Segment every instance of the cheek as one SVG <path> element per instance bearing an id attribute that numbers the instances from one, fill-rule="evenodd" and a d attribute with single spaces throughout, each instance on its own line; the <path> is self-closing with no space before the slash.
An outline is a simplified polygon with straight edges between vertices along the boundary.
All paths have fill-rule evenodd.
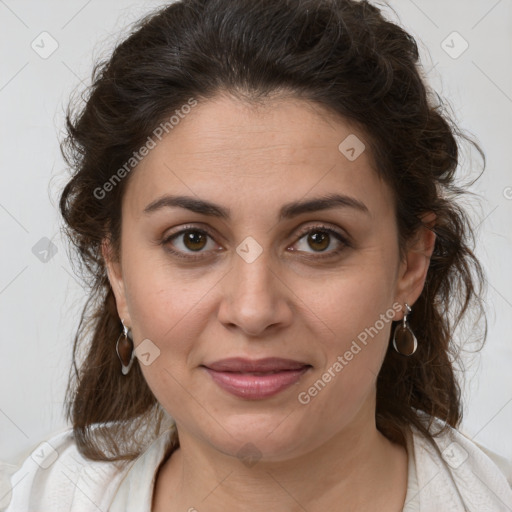
<path id="1" fill-rule="evenodd" d="M 376 253 L 371 255 L 367 253 L 365 258 L 361 257 L 360 264 L 330 280 L 328 288 L 324 288 L 324 293 L 315 293 L 311 308 L 317 312 L 322 321 L 324 335 L 317 338 L 323 346 L 325 357 L 323 366 L 320 370 L 322 381 L 316 386 L 322 389 L 323 384 L 332 390 L 325 395 L 339 394 L 344 405 L 355 404 L 372 389 L 386 352 L 395 312 L 394 303 L 394 275 L 392 266 L 377 265 L 375 260 L 384 258 L 382 252 L 378 259 Z M 313 384 L 319 376 L 315 375 L 308 383 Z"/>
<path id="2" fill-rule="evenodd" d="M 214 273 L 205 270 L 194 273 L 180 271 L 166 259 L 165 251 L 159 248 L 143 249 L 135 249 L 127 251 L 123 266 L 125 270 L 125 289 L 127 304 L 134 329 L 134 340 L 149 338 L 159 343 L 172 341 L 178 350 L 181 344 L 185 344 L 183 332 L 186 325 L 188 331 L 200 328 L 202 312 L 207 301 L 207 294 L 215 285 L 218 279 Z"/>
<path id="3" fill-rule="evenodd" d="M 212 318 L 212 303 L 219 285 L 220 273 L 197 268 L 197 272 L 185 272 L 167 262 L 164 254 L 156 254 L 156 250 L 146 251 L 135 249 L 127 253 L 122 265 L 125 269 L 125 288 L 128 307 L 133 326 L 133 331 L 136 353 L 140 353 L 138 346 L 150 340 L 158 357 L 150 360 L 150 364 L 146 365 L 144 358 L 140 357 L 138 363 L 149 386 L 160 403 L 168 410 L 178 410 L 186 404 L 189 374 L 191 369 L 199 363 L 201 347 L 198 342 L 209 330 L 208 323 Z"/>
<path id="4" fill-rule="evenodd" d="M 311 309 L 316 312 L 323 321 L 331 334 L 331 338 L 336 337 L 338 348 L 342 348 L 348 344 L 361 333 L 378 323 L 377 327 L 379 331 L 389 329 L 394 313 L 393 307 L 395 281 L 391 266 L 387 267 L 373 263 L 374 258 L 368 258 L 360 257 L 360 264 L 348 268 L 326 280 L 321 290 L 308 285 L 310 301 Z M 380 321 L 385 314 L 384 326 Z"/>

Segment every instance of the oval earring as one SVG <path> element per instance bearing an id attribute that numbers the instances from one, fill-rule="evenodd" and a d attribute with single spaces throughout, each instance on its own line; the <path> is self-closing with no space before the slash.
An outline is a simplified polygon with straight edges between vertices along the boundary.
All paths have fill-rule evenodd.
<path id="1" fill-rule="evenodd" d="M 121 363 L 122 374 L 127 375 L 132 367 L 134 359 L 133 343 L 133 339 L 131 333 L 131 329 L 125 326 L 123 320 L 121 320 L 123 327 L 123 331 L 117 340 L 116 345 L 116 351 L 119 359 Z"/>
<path id="2" fill-rule="evenodd" d="M 412 310 L 409 305 L 405 302 L 405 310 L 402 323 L 396 326 L 393 337 L 393 347 L 398 353 L 404 356 L 410 356 L 416 352 L 418 344 L 416 337 L 409 326 L 407 319 Z"/>

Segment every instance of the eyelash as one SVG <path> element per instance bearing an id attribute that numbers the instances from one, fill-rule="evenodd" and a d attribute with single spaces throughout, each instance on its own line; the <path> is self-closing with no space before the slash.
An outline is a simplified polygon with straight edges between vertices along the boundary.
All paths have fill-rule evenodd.
<path id="1" fill-rule="evenodd" d="M 318 261 L 321 260 L 334 258 L 347 248 L 351 248 L 352 244 L 347 239 L 344 235 L 337 231 L 324 225 L 318 225 L 314 226 L 309 226 L 299 232 L 297 242 L 301 240 L 306 235 L 316 232 L 322 232 L 334 236 L 342 244 L 339 248 L 328 252 L 327 256 L 324 255 L 324 251 L 317 253 L 320 255 L 309 257 L 311 256 L 303 256 L 306 258 L 311 258 Z M 188 232 L 193 232 L 208 236 L 212 239 L 215 237 L 207 230 L 195 227 L 196 226 L 185 226 L 183 229 L 164 238 L 160 243 L 161 245 L 165 247 L 165 250 L 178 257 L 190 261 L 196 261 L 204 258 L 203 253 L 199 251 L 196 256 L 185 255 L 186 253 L 172 249 L 168 245 L 170 241 Z"/>

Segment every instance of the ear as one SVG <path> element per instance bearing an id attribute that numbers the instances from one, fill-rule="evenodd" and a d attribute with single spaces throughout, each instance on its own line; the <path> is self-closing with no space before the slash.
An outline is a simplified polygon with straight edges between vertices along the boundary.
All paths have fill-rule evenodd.
<path id="1" fill-rule="evenodd" d="M 101 248 L 102 255 L 105 263 L 109 281 L 116 299 L 116 305 L 119 316 L 127 327 L 131 327 L 132 323 L 130 317 L 127 306 L 126 296 L 124 282 L 122 275 L 122 270 L 120 261 L 116 260 L 113 255 L 113 249 L 109 239 L 105 238 L 102 243 Z"/>
<path id="2" fill-rule="evenodd" d="M 421 294 L 423 289 L 435 243 L 436 236 L 433 230 L 435 224 L 436 216 L 434 212 L 430 212 L 421 216 L 422 224 L 408 244 L 404 258 L 400 263 L 395 298 L 402 306 L 407 302 L 411 307 Z M 395 320 L 400 320 L 403 316 L 402 312 L 400 318 L 396 317 Z"/>

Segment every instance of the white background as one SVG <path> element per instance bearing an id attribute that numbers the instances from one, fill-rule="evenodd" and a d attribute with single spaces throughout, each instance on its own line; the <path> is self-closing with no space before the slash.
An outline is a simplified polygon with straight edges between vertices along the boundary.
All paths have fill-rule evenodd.
<path id="1" fill-rule="evenodd" d="M 0 73 L 1 145 L 0 225 L 1 229 L 0 278 L 0 462 L 14 466 L 40 441 L 66 426 L 62 413 L 65 386 L 69 370 L 72 342 L 86 293 L 72 270 L 60 232 L 57 198 L 68 177 L 57 146 L 63 127 L 63 112 L 72 91 L 88 84 L 93 62 L 99 57 L 106 57 L 126 26 L 163 2 L 103 1 L 51 1 L 1 0 L 0 5 L 0 31 L 2 38 Z M 439 93 L 448 99 L 461 126 L 476 135 L 488 158 L 487 170 L 473 189 L 482 196 L 480 209 L 474 211 L 478 232 L 478 253 L 488 273 L 489 287 L 487 302 L 489 334 L 486 346 L 480 354 L 472 357 L 466 376 L 463 431 L 480 443 L 512 460 L 512 268 L 512 187 L 510 156 L 512 144 L 512 0 L 414 0 L 391 0 L 390 4 L 405 27 L 418 39 L 429 80 Z M 440 44 L 455 30 L 469 43 L 468 49 L 455 60 L 446 53 Z M 44 30 L 58 42 L 58 49 L 44 60 L 30 46 Z M 46 264 L 32 253 L 33 247 L 43 236 L 51 239 L 59 251 Z M 451 36 L 446 42 L 457 51 L 465 43 L 457 36 Z"/>

